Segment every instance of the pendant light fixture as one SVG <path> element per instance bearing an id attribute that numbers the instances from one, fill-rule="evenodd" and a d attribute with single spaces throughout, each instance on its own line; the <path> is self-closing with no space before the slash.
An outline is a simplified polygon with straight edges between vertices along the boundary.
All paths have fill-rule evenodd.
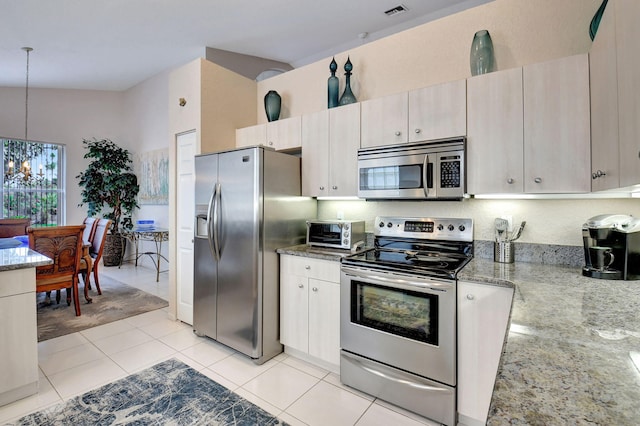
<path id="1" fill-rule="evenodd" d="M 43 175 L 42 170 L 42 166 L 37 176 L 35 176 L 31 173 L 31 169 L 27 152 L 25 150 L 24 157 L 20 164 L 19 169 L 16 170 L 15 163 L 13 159 L 8 162 L 8 169 L 5 175 L 5 180 L 21 181 L 28 182 L 34 180 L 41 179 Z M 21 49 L 26 52 L 26 73 L 25 96 L 25 114 L 24 137 L 24 143 L 27 143 L 28 139 L 28 126 L 29 104 L 29 65 L 30 53 L 34 49 L 31 47 L 22 47 Z"/>

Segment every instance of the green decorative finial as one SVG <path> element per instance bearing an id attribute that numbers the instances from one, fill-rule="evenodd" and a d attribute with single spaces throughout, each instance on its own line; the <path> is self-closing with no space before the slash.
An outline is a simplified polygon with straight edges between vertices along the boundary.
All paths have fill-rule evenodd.
<path id="1" fill-rule="evenodd" d="M 334 76 L 338 66 L 336 60 L 335 62 L 335 57 L 333 57 L 332 62 L 331 60 L 330 67 L 331 75 Z"/>
<path id="2" fill-rule="evenodd" d="M 353 66 L 351 62 L 349 56 L 348 59 L 344 66 L 344 70 L 346 71 L 346 75 L 350 75 L 353 68 Z"/>

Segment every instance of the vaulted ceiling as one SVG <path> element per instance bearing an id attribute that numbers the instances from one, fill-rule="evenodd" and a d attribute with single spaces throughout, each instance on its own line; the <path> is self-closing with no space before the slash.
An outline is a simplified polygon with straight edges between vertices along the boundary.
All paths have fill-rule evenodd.
<path id="1" fill-rule="evenodd" d="M 205 48 L 209 47 L 283 62 L 298 67 L 386 36 L 493 0 L 170 0 L 109 0 L 100 2 L 89 0 L 0 0 L 0 87 L 22 87 L 26 83 L 26 53 L 20 49 L 26 45 L 35 49 L 30 54 L 29 87 L 110 90 L 125 90 L 152 76 L 205 55 Z M 405 12 L 384 14 L 400 5 L 404 6 Z"/>

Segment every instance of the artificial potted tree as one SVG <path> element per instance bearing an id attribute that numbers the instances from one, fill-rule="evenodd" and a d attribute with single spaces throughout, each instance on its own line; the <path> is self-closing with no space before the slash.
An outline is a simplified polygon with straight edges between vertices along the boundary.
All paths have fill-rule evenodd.
<path id="1" fill-rule="evenodd" d="M 136 176 L 133 172 L 131 155 L 129 151 L 120 147 L 109 139 L 93 140 L 84 139 L 83 143 L 87 151 L 83 158 L 91 160 L 85 171 L 76 176 L 82 189 L 81 193 L 82 201 L 79 206 L 87 205 L 88 217 L 100 214 L 105 218 L 112 220 L 111 227 L 106 237 L 103 255 L 103 262 L 105 266 L 116 266 L 121 264 L 125 246 L 125 240 L 122 235 L 122 230 L 133 229 L 132 213 L 138 207 L 137 200 L 139 189 Z"/>

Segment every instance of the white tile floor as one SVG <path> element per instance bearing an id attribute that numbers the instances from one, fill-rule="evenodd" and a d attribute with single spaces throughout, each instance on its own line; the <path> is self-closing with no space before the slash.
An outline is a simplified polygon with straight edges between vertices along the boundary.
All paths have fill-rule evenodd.
<path id="1" fill-rule="evenodd" d="M 35 395 L 0 408 L 0 423 L 10 422 L 24 415 L 64 401 L 92 389 L 116 380 L 172 357 L 176 358 L 292 425 L 434 425 L 425 419 L 342 385 L 338 376 L 284 353 L 258 367 L 244 356 L 210 339 L 195 337 L 190 326 L 167 319 L 167 309 L 161 309 L 39 343 L 40 391 Z M 159 283 L 155 283 L 155 270 L 142 266 L 137 268 L 127 265 L 120 268 L 102 268 L 100 272 L 162 297 L 167 297 L 167 274 L 161 274 Z"/>

